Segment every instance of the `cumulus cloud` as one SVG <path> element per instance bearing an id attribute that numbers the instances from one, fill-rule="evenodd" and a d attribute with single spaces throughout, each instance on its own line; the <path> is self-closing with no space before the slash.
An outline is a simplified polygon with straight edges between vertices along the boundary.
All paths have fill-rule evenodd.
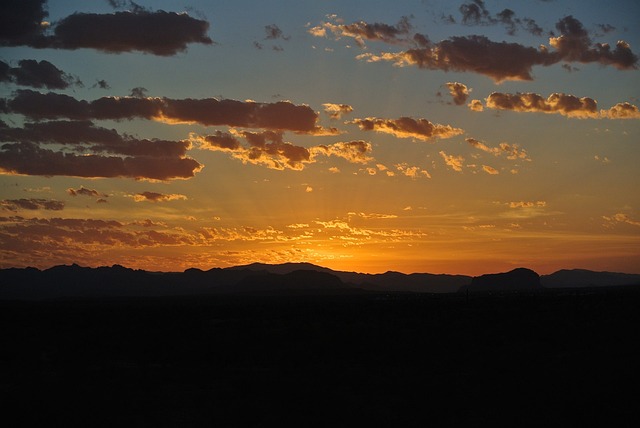
<path id="1" fill-rule="evenodd" d="M 154 192 L 146 191 L 145 192 L 133 194 L 131 196 L 135 202 L 141 202 L 145 201 L 154 202 L 164 202 L 176 200 L 185 200 L 188 198 L 184 195 L 180 194 L 166 194 Z"/>
<path id="2" fill-rule="evenodd" d="M 67 188 L 67 193 L 71 196 L 75 197 L 78 196 L 85 196 L 97 198 L 105 198 L 109 196 L 99 192 L 97 190 L 86 188 L 82 185 L 79 189 Z"/>
<path id="3" fill-rule="evenodd" d="M 289 143 L 284 141 L 282 132 L 267 131 L 253 132 L 231 129 L 228 133 L 219 131 L 211 135 L 201 136 L 191 133 L 191 140 L 200 148 L 215 151 L 221 151 L 230 153 L 232 157 L 246 163 L 265 166 L 271 169 L 282 170 L 286 169 L 303 170 L 306 164 L 314 163 L 318 155 L 340 157 L 352 163 L 366 163 L 374 159 L 369 156 L 372 149 L 370 143 L 363 141 L 338 142 L 330 145 L 320 145 L 307 148 Z M 241 138 L 248 144 L 243 145 Z"/>
<path id="4" fill-rule="evenodd" d="M 210 24 L 203 20 L 192 18 L 188 14 L 162 11 L 149 11 L 143 8 L 106 14 L 84 13 L 77 12 L 61 19 L 52 26 L 44 24 L 47 13 L 45 9 L 46 0 L 28 0 L 19 2 L 13 1 L 2 2 L 0 8 L 0 25 L 3 29 L 0 33 L 0 45 L 9 46 L 28 46 L 36 48 L 70 49 L 89 48 L 114 53 L 137 51 L 164 56 L 174 55 L 185 50 L 190 43 L 212 44 L 214 42 L 206 35 Z"/>
<path id="5" fill-rule="evenodd" d="M 343 115 L 351 113 L 353 109 L 350 105 L 344 104 L 325 103 L 322 104 L 324 108 L 324 112 L 328 114 L 332 119 L 340 119 Z"/>
<path id="6" fill-rule="evenodd" d="M 19 199 L 10 199 L 0 200 L 0 207 L 5 210 L 16 212 L 20 210 L 45 210 L 58 211 L 64 209 L 65 203 L 62 201 L 48 199 L 32 198 L 23 198 Z"/>
<path id="7" fill-rule="evenodd" d="M 397 171 L 402 175 L 415 179 L 420 177 L 424 177 L 429 179 L 432 178 L 428 171 L 421 168 L 417 166 L 411 166 L 407 163 L 401 163 L 395 165 Z"/>
<path id="8" fill-rule="evenodd" d="M 468 106 L 470 110 L 474 111 L 481 112 L 484 110 L 483 104 L 482 104 L 481 100 L 474 99 L 468 104 L 466 105 Z"/>
<path id="9" fill-rule="evenodd" d="M 543 30 L 532 18 L 518 18 L 513 10 L 509 9 L 504 9 L 500 12 L 494 15 L 491 14 L 486 7 L 483 0 L 473 0 L 472 2 L 463 4 L 458 8 L 463 18 L 461 20 L 463 24 L 471 26 L 478 25 L 484 26 L 500 24 L 504 25 L 509 35 L 515 35 L 518 29 L 521 28 L 529 32 L 534 35 L 540 36 Z"/>
<path id="10" fill-rule="evenodd" d="M 18 67 L 12 67 L 6 63 L 0 60 L 0 82 L 11 82 L 23 86 L 28 86 L 36 88 L 59 89 L 65 89 L 74 84 L 80 85 L 82 84 L 79 80 L 57 68 L 55 65 L 45 60 L 39 61 L 28 59 L 18 61 Z"/>
<path id="11" fill-rule="evenodd" d="M 290 36 L 285 36 L 280 28 L 275 24 L 269 24 L 271 25 L 267 25 L 264 27 L 265 33 L 265 40 L 274 40 L 278 39 L 289 40 Z"/>
<path id="12" fill-rule="evenodd" d="M 412 138 L 423 141 L 428 141 L 435 138 L 446 139 L 463 133 L 463 130 L 447 125 L 434 124 L 426 119 L 415 119 L 408 117 L 403 117 L 396 119 L 386 119 L 371 117 L 368 118 L 356 119 L 347 123 L 358 125 L 361 130 L 391 134 L 399 138 Z"/>
<path id="13" fill-rule="evenodd" d="M 439 153 L 443 159 L 446 165 L 453 169 L 453 170 L 458 172 L 462 172 L 463 165 L 464 159 L 462 156 L 448 155 L 444 151 L 440 151 Z"/>
<path id="14" fill-rule="evenodd" d="M 67 118 L 76 120 L 103 119 L 115 120 L 140 118 L 171 123 L 196 123 L 208 126 L 226 126 L 280 130 L 287 130 L 299 133 L 321 135 L 331 135 L 339 132 L 334 129 L 325 129 L 317 125 L 318 114 L 307 105 L 296 105 L 287 101 L 280 101 L 273 103 L 265 103 L 212 98 L 196 99 L 180 99 L 141 97 L 103 97 L 92 101 L 78 100 L 68 95 L 53 93 L 44 94 L 30 90 L 19 90 L 12 99 L 5 101 L 9 111 L 27 116 L 33 119 L 46 119 Z"/>
<path id="15" fill-rule="evenodd" d="M 449 90 L 449 92 L 453 99 L 454 105 L 461 105 L 465 103 L 468 97 L 471 90 L 465 85 L 461 83 L 455 82 L 447 82 L 446 85 Z"/>
<path id="16" fill-rule="evenodd" d="M 329 145 L 319 145 L 310 149 L 313 155 L 317 155 L 321 154 L 327 156 L 335 156 L 345 159 L 351 163 L 358 163 L 365 164 L 373 160 L 373 158 L 369 156 L 373 150 L 370 143 L 358 139 L 357 141 L 339 142 Z"/>
<path id="17" fill-rule="evenodd" d="M 346 24 L 341 23 L 339 19 L 333 19 L 337 23 L 325 22 L 318 26 L 310 28 L 308 32 L 314 36 L 319 37 L 325 37 L 330 33 L 337 39 L 344 37 L 350 37 L 354 39 L 357 45 L 363 48 L 365 47 L 365 40 L 370 41 L 379 41 L 392 44 L 403 43 L 407 42 L 407 36 L 412 27 L 408 17 L 402 17 L 396 25 L 391 25 L 383 23 L 369 23 L 362 21 Z"/>
<path id="18" fill-rule="evenodd" d="M 488 108 L 504 110 L 509 110 L 521 112 L 539 112 L 551 114 L 559 114 L 573 118 L 595 118 L 599 117 L 596 101 L 588 97 L 579 98 L 572 95 L 560 93 L 553 93 L 546 98 L 534 93 L 521 93 L 511 94 L 494 92 L 486 98 L 485 103 Z"/>
<path id="19" fill-rule="evenodd" d="M 425 69 L 451 71 L 473 72 L 487 76 L 498 82 L 506 80 L 533 80 L 532 72 L 533 66 L 550 66 L 561 62 L 598 63 L 604 65 L 610 65 L 623 70 L 637 68 L 638 57 L 632 52 L 629 44 L 623 41 L 618 41 L 614 49 L 605 43 L 593 43 L 587 32 L 579 21 L 569 16 L 560 20 L 556 26 L 561 35 L 549 39 L 552 49 L 542 45 L 537 49 L 516 43 L 496 42 L 480 35 L 456 36 L 437 43 L 431 43 L 426 35 L 414 36 L 414 40 L 420 40 L 419 47 L 400 52 L 364 53 L 356 57 L 369 62 L 389 61 L 398 66 L 414 65 Z"/>
<path id="20" fill-rule="evenodd" d="M 507 159 L 512 160 L 521 159 L 526 160 L 530 160 L 526 151 L 520 148 L 517 144 L 501 143 L 496 147 L 489 147 L 483 142 L 473 138 L 466 138 L 465 141 L 469 143 L 473 147 L 477 149 L 491 154 L 495 156 L 499 156 L 506 155 Z"/>
<path id="21" fill-rule="evenodd" d="M 616 119 L 640 119 L 640 112 L 637 106 L 634 105 L 627 102 L 619 103 L 607 110 L 601 110 L 600 114 L 603 118 Z"/>

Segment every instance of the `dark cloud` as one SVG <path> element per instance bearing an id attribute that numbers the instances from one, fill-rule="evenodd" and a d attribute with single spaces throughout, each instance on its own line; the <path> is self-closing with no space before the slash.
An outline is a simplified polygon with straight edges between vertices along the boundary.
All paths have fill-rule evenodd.
<path id="1" fill-rule="evenodd" d="M 23 199 L 0 200 L 0 206 L 5 210 L 16 212 L 20 210 L 47 210 L 58 211 L 64 209 L 65 203 L 62 201 L 35 198 Z"/>
<path id="2" fill-rule="evenodd" d="M 392 62 L 399 66 L 412 65 L 427 69 L 450 71 L 469 71 L 488 76 L 499 82 L 505 80 L 533 80 L 532 71 L 533 66 L 549 66 L 562 62 L 599 63 L 603 65 L 611 65 L 619 69 L 637 69 L 638 58 L 631 50 L 630 46 L 625 41 L 618 41 L 614 49 L 607 44 L 593 43 L 581 23 L 569 15 L 560 20 L 556 26 L 561 36 L 550 38 L 550 44 L 555 50 L 542 46 L 538 49 L 524 46 L 518 43 L 494 42 L 483 36 L 476 35 L 460 37 L 456 37 L 402 52 L 377 54 L 365 53 L 356 57 L 370 62 L 387 61 Z"/>
<path id="3" fill-rule="evenodd" d="M 87 121 L 50 121 L 52 122 L 27 123 L 21 128 L 0 127 L 0 141 L 9 142 L 0 146 L 0 169 L 3 173 L 48 176 L 60 175 L 82 177 L 125 177 L 138 179 L 165 180 L 180 178 L 190 178 L 203 167 L 198 162 L 185 156 L 187 150 L 190 146 L 190 141 L 174 141 L 137 139 L 127 136 L 121 136 L 115 130 L 98 127 Z M 49 144 L 64 147 L 53 149 L 41 147 Z"/>
<path id="4" fill-rule="evenodd" d="M 459 10 L 462 15 L 462 23 L 468 25 L 487 25 L 495 22 L 486 8 L 482 0 L 474 0 L 470 3 L 462 4 L 459 8 Z"/>
<path id="5" fill-rule="evenodd" d="M 79 189 L 67 188 L 67 193 L 71 196 L 75 197 L 76 196 L 86 196 L 90 197 L 99 198 L 106 202 L 103 198 L 107 198 L 109 196 L 101 193 L 96 190 L 83 187 L 82 185 Z"/>
<path id="6" fill-rule="evenodd" d="M 175 158 L 142 156 L 138 157 L 127 157 L 92 155 L 80 155 L 42 148 L 32 143 L 15 143 L 0 145 L 0 169 L 3 173 L 14 174 L 44 176 L 68 176 L 94 178 L 113 178 L 118 177 L 153 180 L 168 180 L 180 178 L 184 179 L 193 177 L 203 166 L 191 158 Z"/>
<path id="7" fill-rule="evenodd" d="M 37 46 L 43 44 L 43 32 L 46 27 L 43 23 L 48 15 L 48 13 L 45 9 L 46 0 L 3 0 L 0 4 L 0 45 L 10 46 L 27 45 Z"/>
<path id="8" fill-rule="evenodd" d="M 105 153 L 131 156 L 162 157 L 183 157 L 190 146 L 189 140 L 177 141 L 138 139 L 128 136 L 121 136 L 116 130 L 99 127 L 88 121 L 50 121 L 48 122 L 25 123 L 23 128 L 0 127 L 0 141 L 16 143 L 59 144 L 73 146 L 74 150 L 81 152 Z"/>
<path id="9" fill-rule="evenodd" d="M 469 26 L 474 26 L 478 25 L 483 26 L 502 24 L 510 35 L 515 35 L 519 28 L 523 29 L 534 35 L 541 36 L 544 30 L 531 18 L 518 18 L 513 10 L 507 8 L 493 15 L 487 9 L 483 0 L 473 0 L 472 2 L 463 4 L 458 8 L 462 16 L 462 23 Z"/>
<path id="10" fill-rule="evenodd" d="M 97 80 L 95 84 L 90 87 L 93 88 L 97 88 L 95 87 L 102 89 L 109 89 L 111 88 L 107 81 L 105 80 Z"/>
<path id="11" fill-rule="evenodd" d="M 22 0 L 9 0 L 1 2 L 0 11 L 0 45 L 9 46 L 25 45 L 37 48 L 69 49 L 90 48 L 114 53 L 138 51 L 164 56 L 172 55 L 185 50 L 190 43 L 213 44 L 212 40 L 206 35 L 210 24 L 206 21 L 193 18 L 185 13 L 158 11 L 149 11 L 132 2 L 128 2 L 132 10 L 107 14 L 83 13 L 75 13 L 56 22 L 51 31 L 44 32 L 47 26 L 42 23 L 47 14 L 44 9 L 45 1 Z M 118 6 L 119 1 L 112 4 Z"/>
<path id="12" fill-rule="evenodd" d="M 23 86 L 28 86 L 36 88 L 61 89 L 65 89 L 74 84 L 81 85 L 80 81 L 72 76 L 64 72 L 51 63 L 45 60 L 40 61 L 32 60 L 20 60 L 17 67 L 13 67 L 0 60 L 0 81 L 11 82 Z"/>
<path id="13" fill-rule="evenodd" d="M 449 92 L 453 99 L 454 105 L 462 105 L 465 103 L 469 96 L 470 91 L 467 86 L 461 83 L 455 82 L 449 82 L 445 84 L 449 90 Z"/>
<path id="14" fill-rule="evenodd" d="M 351 163 L 365 164 L 373 160 L 373 159 L 370 155 L 372 151 L 372 147 L 370 143 L 362 140 L 355 140 L 357 141 L 339 142 L 328 145 L 321 145 L 311 148 L 311 151 L 314 156 L 320 154 L 327 156 L 333 156 L 345 159 Z"/>
<path id="15" fill-rule="evenodd" d="M 78 100 L 68 95 L 52 93 L 44 94 L 29 90 L 19 90 L 12 99 L 5 101 L 7 108 L 13 112 L 21 114 L 33 119 L 44 119 L 67 118 L 77 120 L 100 119 L 125 119 L 142 118 L 172 123 L 197 123 L 208 126 L 218 126 L 223 125 L 235 127 L 285 130 L 308 134 L 335 134 L 337 130 L 320 128 L 317 124 L 318 114 L 308 106 L 293 104 L 287 101 L 280 101 L 273 103 L 262 103 L 250 101 L 220 100 L 214 98 L 196 99 L 145 98 L 127 97 L 103 97 L 93 101 Z"/>
<path id="16" fill-rule="evenodd" d="M 557 37 L 550 38 L 550 45 L 556 49 L 556 52 L 552 53 L 559 60 L 570 62 L 591 63 L 595 62 L 605 65 L 611 65 L 619 69 L 635 69 L 637 64 L 638 58 L 631 50 L 629 44 L 621 40 L 616 43 L 616 47 L 613 50 L 607 43 L 593 43 L 587 31 L 584 27 L 581 22 L 571 16 L 567 16 L 559 21 L 555 26 L 561 34 Z"/>
<path id="17" fill-rule="evenodd" d="M 424 141 L 428 141 L 437 138 L 443 139 L 452 137 L 463 133 L 463 130 L 447 125 L 434 124 L 426 119 L 415 119 L 407 117 L 402 117 L 398 119 L 384 119 L 372 117 L 363 119 L 356 119 L 348 123 L 355 124 L 359 126 L 361 130 L 391 134 L 399 138 L 412 138 Z"/>
<path id="18" fill-rule="evenodd" d="M 275 39 L 289 40 L 290 38 L 289 36 L 285 36 L 280 28 L 275 24 L 269 24 L 271 25 L 267 25 L 264 27 L 265 33 L 265 40 L 277 40 Z"/>
<path id="19" fill-rule="evenodd" d="M 137 202 L 147 201 L 150 202 L 163 202 L 175 200 L 186 200 L 187 198 L 186 196 L 179 194 L 165 194 L 156 192 L 144 191 L 146 192 L 138 193 L 131 196 Z"/>
<path id="20" fill-rule="evenodd" d="M 136 87 L 131 89 L 130 96 L 136 98 L 145 98 L 148 91 L 146 88 L 142 87 Z"/>

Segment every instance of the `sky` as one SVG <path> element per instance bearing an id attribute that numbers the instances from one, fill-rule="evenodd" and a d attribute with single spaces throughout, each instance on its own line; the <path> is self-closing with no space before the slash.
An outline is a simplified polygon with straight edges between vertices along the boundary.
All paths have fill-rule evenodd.
<path id="1" fill-rule="evenodd" d="M 165 1 L 8 0 L 0 4 L 0 268 L 70 264 L 89 266 L 119 265 L 154 271 L 180 271 L 192 267 L 207 269 L 253 263 L 308 262 L 339 270 L 376 273 L 385 271 L 445 273 L 476 275 L 527 267 L 541 274 L 572 268 L 640 273 L 640 74 L 638 68 L 640 3 L 634 0 L 435 1 L 280 0 Z"/>

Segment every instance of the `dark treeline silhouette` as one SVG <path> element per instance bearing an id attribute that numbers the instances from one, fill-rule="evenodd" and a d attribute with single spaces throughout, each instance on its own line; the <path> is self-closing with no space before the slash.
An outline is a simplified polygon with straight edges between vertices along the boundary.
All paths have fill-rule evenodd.
<path id="1" fill-rule="evenodd" d="M 455 275 L 421 273 L 405 274 L 391 271 L 381 274 L 368 274 L 333 270 L 307 263 L 290 263 L 273 265 L 255 264 L 222 269 L 216 268 L 206 271 L 191 269 L 181 272 L 153 272 L 129 269 L 119 265 L 108 267 L 91 268 L 75 265 L 63 265 L 44 270 L 32 268 L 13 268 L 0 270 L 0 299 L 13 300 L 36 299 L 129 297 L 217 295 L 226 294 L 288 294 L 337 295 L 367 293 L 430 293 L 481 292 L 538 292 L 545 289 L 632 285 L 640 283 L 640 275 L 580 270 L 564 270 L 541 277 L 530 269 L 520 268 L 504 273 L 482 275 L 478 277 Z"/>

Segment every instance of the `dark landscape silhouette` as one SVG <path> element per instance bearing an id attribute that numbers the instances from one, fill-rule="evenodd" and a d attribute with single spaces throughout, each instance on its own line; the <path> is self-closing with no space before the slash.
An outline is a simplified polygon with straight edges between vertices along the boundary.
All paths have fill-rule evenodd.
<path id="1" fill-rule="evenodd" d="M 61 265 L 48 269 L 5 269 L 0 271 L 0 398 L 4 406 L 3 420 L 17 421 L 10 426 L 41 426 L 56 423 L 72 426 L 200 427 L 205 426 L 360 426 L 372 423 L 390 426 L 482 426 L 504 422 L 514 426 L 632 426 L 637 417 L 638 353 L 636 343 L 640 297 L 639 275 L 564 270 L 543 277 L 528 269 L 479 276 L 340 272 L 308 264 L 289 263 L 277 265 L 258 264 L 206 271 L 191 269 L 178 273 L 147 272 L 118 266 L 95 268 Z"/>

